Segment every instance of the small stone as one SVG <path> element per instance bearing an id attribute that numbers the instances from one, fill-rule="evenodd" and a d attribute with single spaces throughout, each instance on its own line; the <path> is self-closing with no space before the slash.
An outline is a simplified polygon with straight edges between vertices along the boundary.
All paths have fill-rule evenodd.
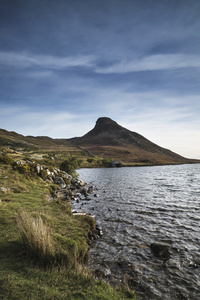
<path id="1" fill-rule="evenodd" d="M 0 187 L 0 191 L 6 193 L 8 192 L 8 189 L 4 187 Z"/>

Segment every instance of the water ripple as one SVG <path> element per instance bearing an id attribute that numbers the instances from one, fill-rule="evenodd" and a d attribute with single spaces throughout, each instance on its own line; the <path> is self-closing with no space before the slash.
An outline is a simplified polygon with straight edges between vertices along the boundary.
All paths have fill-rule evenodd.
<path id="1" fill-rule="evenodd" d="M 94 197 L 83 206 L 79 203 L 74 203 L 75 208 L 94 214 L 97 222 L 101 224 L 104 233 L 102 238 L 96 241 L 95 246 L 90 249 L 90 262 L 93 267 L 104 270 L 105 276 L 108 276 L 110 281 L 117 282 L 126 274 L 129 286 L 136 290 L 137 299 L 158 299 L 177 300 L 182 299 L 195 300 L 200 299 L 200 236 L 199 232 L 200 216 L 200 165 L 183 165 L 179 166 L 169 166 L 111 169 L 83 169 L 78 171 L 82 179 L 98 188 L 99 199 Z M 170 250 L 170 257 L 166 260 L 154 256 L 150 248 L 151 243 L 158 243 L 168 245 Z"/>

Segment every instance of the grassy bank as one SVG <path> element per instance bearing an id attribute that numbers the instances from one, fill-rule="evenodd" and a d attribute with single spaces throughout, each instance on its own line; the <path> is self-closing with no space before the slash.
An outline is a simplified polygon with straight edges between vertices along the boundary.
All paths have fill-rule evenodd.
<path id="1" fill-rule="evenodd" d="M 101 281 L 96 280 L 89 272 L 85 270 L 83 263 L 87 258 L 88 246 L 87 242 L 88 234 L 94 227 L 94 222 L 92 218 L 88 216 L 76 216 L 72 215 L 70 205 L 57 201 L 49 201 L 47 196 L 50 191 L 50 185 L 38 177 L 29 177 L 16 171 L 12 170 L 10 165 L 0 164 L 0 188 L 4 188 L 0 190 L 0 299 L 7 299 L 92 299 L 135 299 L 133 292 L 121 289 L 116 290 Z M 20 232 L 20 223 L 23 228 L 23 226 L 33 226 L 35 223 L 37 234 L 30 236 L 35 246 L 38 243 L 42 243 L 40 248 L 33 248 L 23 235 L 22 227 Z M 49 243 L 49 248 L 44 246 Z M 28 223 L 24 222 L 27 220 L 31 221 Z M 38 231 L 40 238 L 37 237 Z M 29 229 L 26 233 L 30 233 Z M 43 236 L 43 242 L 41 242 Z"/>

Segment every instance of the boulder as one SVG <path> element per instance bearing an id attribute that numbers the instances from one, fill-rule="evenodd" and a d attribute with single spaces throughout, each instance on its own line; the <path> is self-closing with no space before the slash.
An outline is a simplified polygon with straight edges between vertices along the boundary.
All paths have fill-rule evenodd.
<path id="1" fill-rule="evenodd" d="M 59 169 L 54 167 L 53 170 L 54 174 L 57 175 L 59 175 L 57 174 L 61 171 Z"/>
<path id="2" fill-rule="evenodd" d="M 122 163 L 116 160 L 113 160 L 111 163 L 111 167 L 122 167 Z"/>
<path id="3" fill-rule="evenodd" d="M 37 164 L 36 166 L 36 170 L 37 174 L 41 174 L 40 173 L 42 169 L 41 165 Z"/>
<path id="4" fill-rule="evenodd" d="M 66 186 L 66 184 L 63 178 L 59 176 L 56 176 L 54 180 L 54 183 L 59 185 L 62 187 L 60 188 L 65 188 Z"/>
<path id="5" fill-rule="evenodd" d="M 100 224 L 96 224 L 96 234 L 100 236 L 98 237 L 102 237 L 103 233 L 103 232 L 102 228 Z"/>
<path id="6" fill-rule="evenodd" d="M 80 188 L 86 186 L 86 183 L 82 180 L 78 178 L 75 178 L 71 180 L 71 184 L 75 186 L 76 188 Z"/>
<path id="7" fill-rule="evenodd" d="M 72 176 L 67 173 L 63 171 L 61 171 L 62 175 L 62 177 L 70 181 L 72 180 Z"/>

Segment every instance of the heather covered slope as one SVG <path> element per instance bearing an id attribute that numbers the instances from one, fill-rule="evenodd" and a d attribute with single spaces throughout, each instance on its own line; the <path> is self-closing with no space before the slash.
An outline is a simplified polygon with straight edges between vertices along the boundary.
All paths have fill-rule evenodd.
<path id="1" fill-rule="evenodd" d="M 197 162 L 197 160 L 191 160 L 183 157 L 167 149 L 161 147 L 153 143 L 141 135 L 135 132 L 133 132 L 121 126 L 114 121 L 109 118 L 102 117 L 98 119 L 94 128 L 86 134 L 80 138 L 76 138 L 69 140 L 75 145 L 80 146 L 95 155 L 99 155 L 103 157 L 108 157 L 120 160 L 125 163 L 139 163 L 162 164 L 175 164 L 184 163 Z"/>

